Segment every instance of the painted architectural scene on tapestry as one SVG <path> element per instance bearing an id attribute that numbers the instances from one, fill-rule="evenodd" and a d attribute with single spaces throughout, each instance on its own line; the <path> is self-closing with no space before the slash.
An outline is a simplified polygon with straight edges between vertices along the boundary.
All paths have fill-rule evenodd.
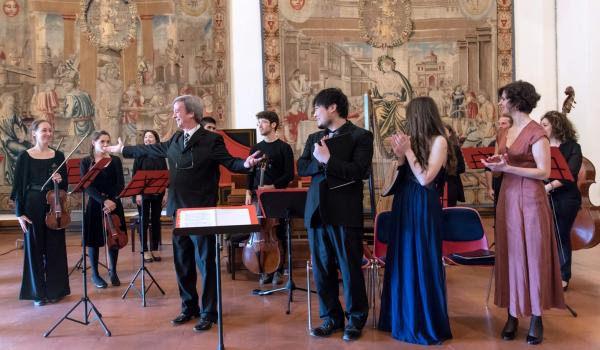
<path id="1" fill-rule="evenodd" d="M 118 0 L 90 0 L 87 14 L 80 0 L 47 1 L 37 0 L 1 0 L 3 11 L 0 15 L 0 169 L 0 210 L 10 210 L 12 204 L 8 199 L 16 158 L 20 152 L 31 146 L 29 126 L 34 119 L 47 119 L 55 128 L 55 147 L 64 136 L 60 149 L 67 153 L 90 131 L 103 129 L 109 132 L 114 141 L 120 136 L 127 145 L 141 142 L 141 132 L 146 129 L 157 130 L 162 140 L 169 138 L 176 129 L 172 116 L 172 100 L 179 94 L 192 94 L 201 97 L 205 105 L 205 114 L 215 117 L 221 127 L 228 127 L 228 95 L 226 2 L 218 0 L 190 1 L 164 1 L 140 0 L 133 2 Z M 84 156 L 89 150 L 89 142 L 85 141 L 75 158 Z"/>
<path id="2" fill-rule="evenodd" d="M 495 137 L 495 123 L 497 119 L 496 92 L 500 79 L 507 79 L 505 74 L 499 77 L 497 60 L 498 54 L 498 16 L 503 7 L 510 8 L 510 1 L 504 1 L 498 6 L 496 1 L 438 0 L 325 0 L 319 1 L 263 0 L 263 24 L 265 35 L 265 69 L 267 106 L 282 113 L 284 121 L 283 138 L 292 145 L 296 153 L 300 153 L 309 134 L 318 130 L 312 115 L 312 97 L 321 89 L 328 87 L 339 87 L 348 95 L 351 103 L 350 121 L 364 127 L 363 95 L 369 91 L 373 109 L 369 122 L 377 143 L 374 164 L 378 189 L 383 183 L 393 156 L 389 142 L 390 137 L 405 124 L 405 108 L 410 99 L 417 96 L 430 96 L 435 100 L 444 121 L 453 127 L 465 147 L 487 146 Z M 475 205 L 490 203 L 483 190 L 484 178 L 482 172 L 469 172 L 463 175 L 468 203 Z M 507 29 L 511 23 L 502 23 Z"/>

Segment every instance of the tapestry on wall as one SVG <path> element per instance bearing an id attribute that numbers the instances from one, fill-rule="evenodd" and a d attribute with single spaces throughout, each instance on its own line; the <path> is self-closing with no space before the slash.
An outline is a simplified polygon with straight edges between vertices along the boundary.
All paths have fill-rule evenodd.
<path id="1" fill-rule="evenodd" d="M 415 96 L 430 96 L 435 100 L 445 122 L 454 128 L 465 147 L 486 146 L 495 139 L 495 123 L 497 119 L 497 87 L 512 81 L 512 0 L 262 0 L 266 108 L 279 112 L 283 120 L 282 138 L 291 144 L 297 156 L 302 152 L 307 135 L 318 130 L 312 114 L 312 99 L 319 90 L 329 87 L 339 87 L 348 95 L 351 105 L 349 120 L 364 127 L 364 93 L 370 94 L 372 112 L 369 128 L 374 132 L 376 144 L 374 162 L 375 186 L 377 195 L 382 186 L 393 156 L 388 138 L 404 126 L 406 104 Z M 482 172 L 469 170 L 463 177 L 467 203 L 475 206 L 488 205 L 492 200 L 486 197 L 485 180 Z M 390 204 L 381 202 L 381 209 Z"/>
<path id="2" fill-rule="evenodd" d="M 168 1 L 144 0 L 63 0 L 59 1 L 31 0 L 1 0 L 0 21 L 0 211 L 13 210 L 9 198 L 16 157 L 32 144 L 28 127 L 34 119 L 47 119 L 55 128 L 55 147 L 64 136 L 60 149 L 66 153 L 84 136 L 91 131 L 103 129 L 109 132 L 115 141 L 120 136 L 126 144 L 141 142 L 140 133 L 147 128 L 157 130 L 162 140 L 169 138 L 176 129 L 172 116 L 171 100 L 179 94 L 198 95 L 204 102 L 206 115 L 214 116 L 221 128 L 228 127 L 229 96 L 227 0 Z M 75 157 L 82 157 L 90 151 L 87 141 Z M 132 164 L 129 160 L 125 165 L 126 179 Z"/>

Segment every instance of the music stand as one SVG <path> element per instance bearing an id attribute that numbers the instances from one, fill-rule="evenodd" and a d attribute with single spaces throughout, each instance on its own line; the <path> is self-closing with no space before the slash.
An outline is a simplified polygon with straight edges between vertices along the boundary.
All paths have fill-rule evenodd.
<path id="1" fill-rule="evenodd" d="M 551 147 L 551 168 L 550 181 L 555 180 L 561 180 L 574 181 L 574 178 L 563 155 L 557 147 Z M 555 237 L 558 242 L 558 250 L 564 260 L 565 260 L 563 246 L 560 241 L 562 241 L 556 215 L 555 207 L 552 195 L 549 192 L 549 196 L 553 217 L 553 222 L 555 226 Z M 565 302 L 565 306 L 573 317 L 577 317 L 578 313 Z"/>
<path id="2" fill-rule="evenodd" d="M 69 159 L 66 165 L 67 169 L 68 185 L 76 185 L 81 181 L 80 172 L 80 166 L 81 158 L 75 159 Z M 82 268 L 82 264 L 83 260 L 87 257 L 87 253 L 84 249 L 84 251 L 80 258 L 72 269 L 68 275 L 70 276 L 74 271 Z M 85 202 L 83 197 L 85 192 L 81 191 L 82 195 L 82 215 L 84 212 L 84 208 Z M 108 270 L 107 266 L 101 262 L 99 262 L 99 266 L 100 265 Z M 88 265 L 87 269 L 91 268 Z M 82 217 L 82 224 L 83 222 L 83 215 Z M 74 191 L 70 192 L 73 193 Z M 82 228 L 83 231 L 83 225 Z"/>
<path id="3" fill-rule="evenodd" d="M 216 281 L 217 285 L 217 309 L 218 319 L 217 323 L 218 329 L 218 341 L 217 350 L 224 350 L 222 308 L 222 297 L 220 259 L 220 254 L 221 248 L 220 239 L 222 234 L 244 233 L 257 232 L 261 227 L 258 223 L 255 206 L 229 206 L 231 207 L 211 208 L 197 208 L 203 210 L 223 209 L 223 210 L 244 208 L 248 210 L 251 222 L 243 225 L 228 225 L 224 226 L 220 225 L 214 226 L 192 227 L 187 227 L 183 228 L 179 227 L 180 212 L 187 210 L 196 210 L 194 209 L 179 209 L 177 212 L 176 227 L 173 231 L 173 235 L 216 235 L 215 244 Z"/>
<path id="4" fill-rule="evenodd" d="M 105 332 L 105 335 L 110 337 L 111 333 L 102 319 L 102 315 L 101 314 L 88 296 L 87 289 L 87 271 L 86 260 L 88 259 L 83 258 L 82 261 L 83 287 L 83 295 L 81 299 L 62 317 L 44 334 L 44 337 L 48 337 L 64 320 L 69 320 L 84 325 L 88 325 L 92 322 L 89 320 L 89 316 L 93 311 Z M 81 236 L 82 248 L 82 257 L 85 257 L 86 242 L 85 238 L 84 229 L 85 205 L 85 189 L 87 189 L 96 177 L 100 171 L 104 169 L 110 161 L 110 158 L 103 158 L 92 167 L 88 171 L 81 179 L 73 189 L 70 194 L 80 191 L 82 192 L 82 218 L 81 222 L 82 228 Z M 69 317 L 69 316 L 82 302 L 84 305 L 84 320 L 82 321 Z M 90 307 L 88 310 L 88 303 Z"/>
<path id="5" fill-rule="evenodd" d="M 307 193 L 308 189 L 297 188 L 299 189 L 261 189 L 257 190 L 257 195 L 263 216 L 267 218 L 284 219 L 286 230 L 288 270 L 288 281 L 284 287 L 256 292 L 255 295 L 269 295 L 276 292 L 288 290 L 288 298 L 286 314 L 290 314 L 290 305 L 293 300 L 293 290 L 299 290 L 308 292 L 308 289 L 297 287 L 294 282 L 293 277 L 292 250 L 292 237 L 291 218 L 303 218 Z"/>
<path id="6" fill-rule="evenodd" d="M 169 174 L 168 170 L 141 170 L 136 172 L 129 184 L 125 187 L 119 195 L 119 198 L 136 196 L 137 195 L 152 195 L 159 194 L 165 191 L 168 185 Z M 147 268 L 145 265 L 144 255 L 145 251 L 144 246 L 145 241 L 144 218 L 144 200 L 142 200 L 140 220 L 141 246 L 140 252 L 141 262 L 140 266 L 123 295 L 121 299 L 125 299 L 130 289 L 135 287 L 134 283 L 141 273 L 141 288 L 137 289 L 142 299 L 142 306 L 146 307 L 146 293 L 154 283 L 163 295 L 165 295 L 164 291 Z M 145 276 L 146 272 L 152 281 L 146 289 L 145 284 Z"/>
<path id="7" fill-rule="evenodd" d="M 495 147 L 468 147 L 466 148 L 461 148 L 464 158 L 466 165 L 471 169 L 484 169 L 485 167 L 481 161 L 486 159 L 491 156 L 493 156 L 496 152 Z"/>

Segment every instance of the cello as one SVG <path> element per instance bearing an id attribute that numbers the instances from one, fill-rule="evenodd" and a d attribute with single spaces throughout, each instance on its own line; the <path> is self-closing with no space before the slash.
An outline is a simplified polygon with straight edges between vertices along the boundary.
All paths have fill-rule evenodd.
<path id="1" fill-rule="evenodd" d="M 277 219 L 268 219 L 263 217 L 261 224 L 261 230 L 258 232 L 253 232 L 245 243 L 242 254 L 243 263 L 246 268 L 253 273 L 258 274 L 267 274 L 274 273 L 278 268 L 280 264 L 280 253 L 278 241 L 274 231 L 275 226 L 279 224 Z M 269 162 L 265 156 L 259 163 L 260 178 L 259 176 L 259 187 L 264 186 L 264 180 L 265 172 Z"/>
<path id="2" fill-rule="evenodd" d="M 582 203 L 572 227 L 570 234 L 572 251 L 592 248 L 600 243 L 600 206 L 593 205 L 590 199 L 589 192 L 590 186 L 595 183 L 596 171 L 594 166 L 590 160 L 583 156 L 581 167 L 578 176 L 577 186 L 581 194 Z M 568 115 L 575 103 L 575 90 L 569 85 L 565 91 L 566 97 L 563 103 L 562 110 L 563 114 Z"/>

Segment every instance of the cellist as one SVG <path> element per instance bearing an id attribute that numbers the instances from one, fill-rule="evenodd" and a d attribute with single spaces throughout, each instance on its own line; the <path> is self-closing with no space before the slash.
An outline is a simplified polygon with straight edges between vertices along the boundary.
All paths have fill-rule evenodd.
<path id="1" fill-rule="evenodd" d="M 111 141 L 109 133 L 105 131 L 94 131 L 91 136 L 91 144 L 89 156 L 82 159 L 80 166 L 80 173 L 82 178 L 94 164 L 104 158 L 111 158 L 110 163 L 100 172 L 86 190 L 86 194 L 90 197 L 86 207 L 84 222 L 84 232 L 92 273 L 92 282 L 98 288 L 105 288 L 109 285 L 100 275 L 98 270 L 99 258 L 99 248 L 105 245 L 106 238 L 103 222 L 105 214 L 115 214 L 120 218 L 120 230 L 126 230 L 126 225 L 122 203 L 117 197 L 124 187 L 124 179 L 122 163 L 119 157 L 111 155 L 102 148 L 108 146 Z M 120 286 L 120 281 L 117 274 L 118 247 L 109 247 L 108 251 L 109 263 L 109 278 L 113 286 Z"/>
<path id="2" fill-rule="evenodd" d="M 577 133 L 569 119 L 562 113 L 555 111 L 548 111 L 542 118 L 540 123 L 550 140 L 551 147 L 558 147 L 561 153 L 567 162 L 574 181 L 550 179 L 545 186 L 545 190 L 549 194 L 556 221 L 556 226 L 559 236 L 559 256 L 561 267 L 562 284 L 564 292 L 568 289 L 571 273 L 571 258 L 572 254 L 571 243 L 571 229 L 582 203 L 581 194 L 577 185 L 578 176 L 582 163 L 583 156 L 580 146 L 577 142 Z"/>
<path id="3" fill-rule="evenodd" d="M 289 144 L 279 138 L 277 131 L 279 124 L 279 118 L 276 112 L 269 111 L 261 111 L 256 116 L 258 129 L 264 140 L 251 147 L 250 154 L 260 151 L 261 156 L 265 157 L 267 163 L 263 178 L 262 188 L 275 188 L 280 189 L 287 188 L 294 176 L 294 163 L 293 152 Z M 286 253 L 285 249 L 286 245 L 285 226 L 281 221 L 276 227 L 276 234 L 279 241 L 280 263 L 276 272 L 272 274 L 265 273 L 260 276 L 259 283 L 261 287 L 267 283 L 271 283 L 275 285 L 284 283 L 282 279 Z M 256 190 L 260 188 L 260 176 L 258 168 L 256 167 L 249 172 L 245 201 L 245 205 L 257 204 Z"/>

